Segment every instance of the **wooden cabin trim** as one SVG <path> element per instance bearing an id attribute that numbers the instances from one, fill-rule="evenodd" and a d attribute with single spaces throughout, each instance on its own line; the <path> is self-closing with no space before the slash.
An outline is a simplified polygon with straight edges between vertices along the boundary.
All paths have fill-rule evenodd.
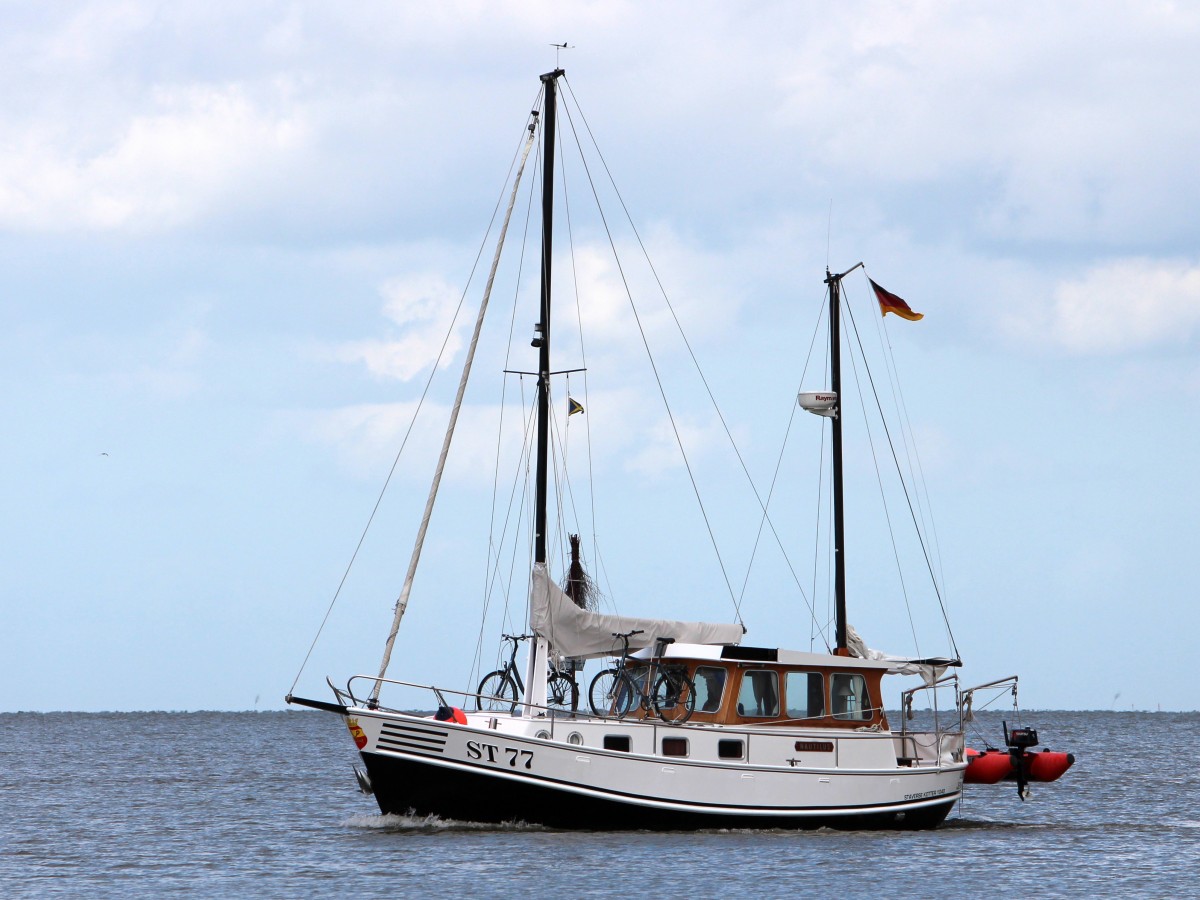
<path id="1" fill-rule="evenodd" d="M 665 665 L 683 667 L 695 684 L 703 669 L 718 669 L 726 674 L 720 703 L 715 710 L 704 710 L 698 705 L 689 719 L 689 723 L 740 726 L 783 726 L 845 730 L 875 727 L 885 729 L 889 726 L 882 705 L 881 681 L 886 670 L 852 657 L 844 665 L 826 662 L 831 656 L 795 653 L 786 662 L 746 659 L 703 658 L 668 656 Z M 819 673 L 822 677 L 825 715 L 818 717 L 792 718 L 788 716 L 787 673 Z M 739 714 L 737 706 L 743 680 L 748 672 L 772 671 L 776 678 L 777 710 L 776 715 L 764 716 Z M 869 718 L 840 718 L 834 708 L 833 679 L 835 675 L 864 678 L 872 713 Z M 642 709 L 639 704 L 630 711 L 628 719 L 656 719 L 653 710 Z"/>
<path id="2" fill-rule="evenodd" d="M 750 726 L 772 725 L 827 728 L 847 730 L 876 726 L 887 728 L 887 719 L 882 707 L 881 681 L 884 672 L 876 669 L 831 665 L 791 665 L 767 662 L 720 660 L 687 660 L 671 659 L 672 663 L 686 662 L 688 675 L 695 681 L 699 669 L 711 667 L 724 669 L 726 673 L 721 702 L 716 710 L 704 711 L 698 707 L 690 717 L 689 722 Z M 816 673 L 821 675 L 824 701 L 824 716 L 812 718 L 788 718 L 787 673 Z M 738 714 L 737 705 L 744 678 L 751 672 L 771 672 L 775 675 L 776 715 L 764 716 Z M 863 677 L 871 710 L 870 718 L 840 718 L 834 710 L 833 675 Z"/>

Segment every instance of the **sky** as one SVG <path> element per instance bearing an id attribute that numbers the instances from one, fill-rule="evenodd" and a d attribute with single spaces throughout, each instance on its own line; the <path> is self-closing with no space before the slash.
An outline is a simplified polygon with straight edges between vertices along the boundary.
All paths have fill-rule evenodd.
<path id="1" fill-rule="evenodd" d="M 1025 709 L 1200 709 L 1184 654 L 1200 627 L 1192 567 L 1200 530 L 1196 461 L 1200 415 L 1200 113 L 1200 11 L 1172 2 L 911 3 L 469 2 L 383 4 L 130 2 L 28 4 L 0 2 L 0 599 L 0 710 L 281 709 L 287 691 L 326 699 L 325 681 L 377 670 L 466 346 L 493 240 L 484 238 L 544 73 L 557 64 L 602 152 L 725 420 L 717 418 L 659 294 L 640 308 L 710 523 L 701 518 L 601 227 L 581 213 L 590 192 L 582 176 L 568 181 L 573 231 L 557 236 L 556 368 L 588 368 L 556 383 L 557 424 L 572 474 L 551 569 L 562 573 L 562 529 L 580 530 L 609 608 L 626 614 L 731 621 L 738 595 L 749 644 L 808 649 L 813 636 L 805 603 L 828 603 L 812 573 L 818 419 L 793 420 L 771 512 L 797 579 L 770 538 L 753 551 L 762 515 L 725 437 L 726 426 L 765 497 L 799 389 L 826 387 L 804 365 L 823 299 L 823 273 L 856 265 L 925 315 L 919 323 L 875 317 L 861 272 L 847 278 L 847 295 L 867 340 L 891 344 L 936 534 L 936 564 L 966 686 L 1017 673 Z M 501 369 L 531 369 L 536 294 L 522 192 L 447 474 L 389 674 L 399 680 L 467 687 L 495 662 L 500 630 L 521 630 L 520 526 L 503 527 L 509 492 L 524 484 L 511 446 L 494 476 L 501 397 L 528 401 L 529 384 Z M 945 631 L 922 610 L 916 577 L 898 578 L 860 423 L 847 416 L 849 618 L 873 648 L 946 653 Z M 449 328 L 450 338 L 428 398 L 343 588 L 341 584 Z M 566 392 L 587 397 L 584 416 L 563 417 Z M 624 259 L 638 256 L 629 231 L 616 238 Z M 504 547 L 504 565 L 489 568 L 489 543 Z M 888 506 L 898 531 L 908 511 Z"/>

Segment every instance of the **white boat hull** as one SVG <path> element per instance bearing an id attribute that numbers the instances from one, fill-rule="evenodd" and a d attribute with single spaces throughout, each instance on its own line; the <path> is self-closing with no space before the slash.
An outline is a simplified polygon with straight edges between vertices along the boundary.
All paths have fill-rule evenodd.
<path id="1" fill-rule="evenodd" d="M 431 815 L 457 820 L 498 823 L 520 821 L 555 827 L 599 829 L 794 828 L 926 828 L 938 825 L 961 795 L 965 765 L 961 761 L 961 735 L 945 735 L 935 759 L 897 761 L 897 738 L 887 733 L 861 733 L 824 729 L 763 728 L 751 729 L 588 718 L 536 719 L 472 712 L 466 725 L 389 712 L 353 708 L 346 713 L 381 810 L 385 813 Z M 662 738 L 686 738 L 687 757 L 663 756 Z M 742 759 L 718 759 L 717 744 L 742 742 Z M 604 749 L 605 738 L 629 739 L 629 751 Z"/>

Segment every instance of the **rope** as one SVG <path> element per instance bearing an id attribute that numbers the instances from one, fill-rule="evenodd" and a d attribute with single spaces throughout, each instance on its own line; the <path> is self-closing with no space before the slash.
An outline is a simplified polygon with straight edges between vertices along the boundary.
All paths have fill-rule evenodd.
<path id="1" fill-rule="evenodd" d="M 745 625 L 740 612 L 739 601 L 733 590 L 711 523 L 703 503 L 693 470 L 686 454 L 676 420 L 666 396 L 665 389 L 651 350 L 639 313 L 633 299 L 628 280 L 617 249 L 607 217 L 600 206 L 598 192 L 586 159 L 581 155 L 581 161 L 587 176 L 589 185 L 596 200 L 599 213 L 628 300 L 649 362 L 674 436 L 681 455 L 698 504 L 725 583 L 735 610 L 735 615 L 739 624 Z M 617 188 L 601 152 L 581 111 L 581 118 L 599 158 L 636 238 L 648 261 L 643 242 L 633 223 L 627 207 Z M 579 137 L 569 108 L 564 105 L 568 121 L 579 145 Z M 662 293 L 673 318 L 675 313 L 664 290 Z M 662 285 L 651 263 L 650 268 L 661 291 Z M 568 83 L 568 90 L 574 100 L 573 91 Z M 684 336 L 684 341 L 690 354 L 691 350 Z M 725 426 L 724 420 L 717 408 L 718 415 Z M 678 318 L 674 320 L 679 328 Z M 704 380 L 706 391 L 709 387 Z M 696 357 L 692 353 L 693 363 Z M 724 426 L 728 435 L 728 427 Z M 709 390 L 710 400 L 712 395 Z"/>
<path id="2" fill-rule="evenodd" d="M 854 354 L 850 352 L 849 356 L 855 381 L 859 387 L 858 396 L 872 457 L 873 466 L 875 471 L 885 518 L 888 528 L 889 536 L 911 632 L 916 650 L 916 655 L 921 656 L 920 644 L 917 634 L 911 606 L 899 554 L 878 460 L 861 387 L 857 364 Z M 856 323 L 849 304 L 843 304 L 851 323 L 863 362 L 863 366 L 874 392 L 874 385 L 869 366 L 867 365 Z M 895 452 L 881 408 L 880 415 L 887 437 L 889 446 L 895 458 Z M 840 403 L 838 408 L 845 410 L 845 403 Z M 876 395 L 877 408 L 880 406 Z M 903 485 L 903 475 L 901 481 Z"/>
<path id="3" fill-rule="evenodd" d="M 494 208 L 454 313 L 422 391 L 417 404 L 387 475 L 332 598 L 289 690 L 290 695 L 294 691 L 337 602 L 380 507 L 428 394 L 454 330 L 489 237 L 503 202 L 504 193 L 502 189 Z M 512 174 L 520 152 L 519 148 L 514 154 L 505 183 Z"/>
<path id="4" fill-rule="evenodd" d="M 872 317 L 881 346 L 885 351 L 883 355 L 887 368 L 894 402 L 898 411 L 901 424 L 901 436 L 904 443 L 910 473 L 920 490 L 917 494 L 917 501 L 921 514 L 922 525 L 931 538 L 933 556 L 938 570 L 938 582 L 944 586 L 945 578 L 934 516 L 918 447 L 914 438 L 910 443 L 908 437 L 913 431 L 897 369 L 891 342 L 887 338 L 886 319 Z M 868 278 L 864 266 L 862 273 L 864 279 Z M 924 505 L 920 503 L 924 494 Z M 916 465 L 912 464 L 915 456 Z"/>
<path id="5" fill-rule="evenodd" d="M 508 378 L 501 378 L 500 403 L 500 417 L 496 434 L 496 453 L 493 471 L 493 486 L 489 519 L 488 556 L 483 585 L 483 602 L 475 651 L 469 676 L 468 689 L 478 671 L 482 655 L 483 636 L 495 581 L 492 568 L 494 550 L 497 575 L 499 570 L 499 559 L 500 549 L 495 542 L 496 504 L 498 489 L 508 382 Z M 536 177 L 531 179 L 526 206 L 525 225 L 522 235 L 522 248 L 519 255 L 503 368 L 507 370 L 510 364 L 520 290 L 523 280 L 524 266 L 532 217 L 534 190 L 538 181 Z M 521 421 L 525 422 L 523 383 L 521 379 Z M 516 481 L 509 498 L 509 507 L 505 522 L 505 531 L 511 512 L 511 506 Z M 540 159 L 540 147 L 535 158 L 535 173 Z M 528 431 L 524 431 L 523 440 L 528 441 Z"/>
<path id="6" fill-rule="evenodd" d="M 500 260 L 505 239 L 527 159 L 536 137 L 537 130 L 535 121 L 529 125 L 528 135 L 519 167 L 515 176 L 511 195 L 500 232 L 491 267 L 468 350 L 443 444 L 402 590 L 396 602 L 393 622 L 387 638 L 378 676 L 369 699 L 376 702 L 380 693 L 401 621 L 406 610 L 428 526 L 457 422 Z"/>
<path id="7" fill-rule="evenodd" d="M 504 524 L 498 545 L 492 544 L 496 549 L 494 570 L 490 558 L 485 588 L 484 607 L 477 638 L 476 665 L 482 653 L 483 633 L 492 596 L 498 583 L 504 596 L 504 603 L 501 618 L 502 631 L 517 631 L 522 629 L 513 628 L 510 616 L 511 590 L 516 564 L 518 544 L 514 538 L 507 581 L 501 579 L 501 552 L 507 539 L 509 524 L 513 522 L 513 510 L 517 510 L 516 526 L 520 524 L 529 490 L 530 471 L 528 464 L 528 450 L 531 443 L 536 416 L 536 407 L 531 405 L 525 410 L 524 377 L 520 377 L 523 430 L 523 440 L 509 497 Z M 494 521 L 491 529 L 494 536 Z M 518 485 L 521 489 L 518 497 Z"/>
<path id="8" fill-rule="evenodd" d="M 768 516 L 767 509 L 771 501 L 781 468 L 784 455 L 798 405 L 793 395 L 789 419 L 768 492 L 766 502 L 763 506 L 763 517 L 759 524 L 738 603 L 743 599 L 761 538 L 764 525 L 770 524 L 780 550 L 804 601 L 809 610 L 812 623 L 816 626 L 828 651 L 829 647 L 827 627 L 818 623 L 814 604 L 815 596 L 815 582 L 813 589 L 813 601 L 806 595 L 780 538 Z M 802 386 L 810 363 L 822 320 L 819 315 L 810 343 L 800 378 Z M 818 509 L 820 505 L 820 486 L 818 482 Z M 822 439 L 821 450 L 823 459 L 824 443 Z M 815 636 L 810 633 L 810 646 Z M 814 563 L 814 581 L 815 579 L 816 567 Z"/>
<path id="9" fill-rule="evenodd" d="M 575 263 L 574 229 L 571 215 L 570 196 L 566 181 L 566 168 L 564 164 L 562 175 L 562 194 L 567 226 L 572 279 L 576 312 L 576 322 L 579 333 L 580 353 L 583 380 L 584 408 L 584 424 L 586 440 L 588 475 L 588 493 L 593 551 L 593 558 L 598 559 L 599 552 L 594 483 L 592 440 L 590 425 L 590 401 L 586 349 L 582 320 L 583 316 L 580 300 L 578 269 Z M 570 396 L 568 375 L 568 396 Z M 560 153 L 560 160 L 565 155 Z"/>
<path id="10" fill-rule="evenodd" d="M 939 605 L 955 656 L 959 654 L 943 599 L 929 554 L 925 539 L 913 507 L 913 503 L 896 454 L 895 448 L 879 398 L 870 369 L 866 364 L 864 355 L 864 366 L 887 439 L 889 448 L 895 465 L 923 555 Z M 860 355 L 863 351 L 861 341 L 853 314 L 847 303 L 847 310 L 859 345 Z"/>

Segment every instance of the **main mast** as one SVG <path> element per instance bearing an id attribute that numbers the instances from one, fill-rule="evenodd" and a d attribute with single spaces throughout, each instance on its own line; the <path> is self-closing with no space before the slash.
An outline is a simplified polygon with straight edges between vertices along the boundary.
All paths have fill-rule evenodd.
<path id="1" fill-rule="evenodd" d="M 557 80 L 565 71 L 557 69 L 540 77 L 544 87 L 543 142 L 542 242 L 541 261 L 540 322 L 535 326 L 537 333 L 533 343 L 540 348 L 538 373 L 537 412 L 538 428 L 535 497 L 535 564 L 545 564 L 547 560 L 546 543 L 546 528 L 548 496 L 550 342 L 554 184 L 554 162 L 557 92 Z"/>
<path id="2" fill-rule="evenodd" d="M 544 86 L 543 135 L 543 168 L 540 318 L 535 327 L 533 346 L 539 348 L 537 392 L 537 434 L 534 524 L 534 568 L 545 567 L 547 560 L 547 544 L 548 472 L 550 409 L 549 402 L 550 372 L 550 346 L 555 144 L 557 93 L 557 79 L 565 73 L 559 68 L 540 77 Z M 545 701 L 547 684 L 546 670 L 549 647 L 545 637 L 539 635 L 534 639 L 527 662 L 525 695 L 528 706 L 520 708 L 532 716 Z"/>
<path id="3" fill-rule="evenodd" d="M 842 402 L 840 360 L 840 287 L 841 275 L 832 276 L 827 269 L 826 283 L 829 287 L 829 315 L 831 391 L 837 399 L 837 413 L 832 419 L 833 524 L 834 532 L 836 649 L 841 652 L 847 648 L 843 485 L 842 458 Z"/>
<path id="4" fill-rule="evenodd" d="M 844 530 L 842 425 L 843 410 L 840 365 L 840 285 L 843 278 L 863 264 L 859 263 L 846 272 L 836 275 L 830 274 L 828 268 L 825 281 L 829 288 L 829 314 L 831 391 L 836 398 L 836 410 L 832 420 L 832 454 L 835 585 L 835 632 L 836 650 L 841 653 L 847 651 L 847 619 L 845 574 L 846 568 Z"/>

